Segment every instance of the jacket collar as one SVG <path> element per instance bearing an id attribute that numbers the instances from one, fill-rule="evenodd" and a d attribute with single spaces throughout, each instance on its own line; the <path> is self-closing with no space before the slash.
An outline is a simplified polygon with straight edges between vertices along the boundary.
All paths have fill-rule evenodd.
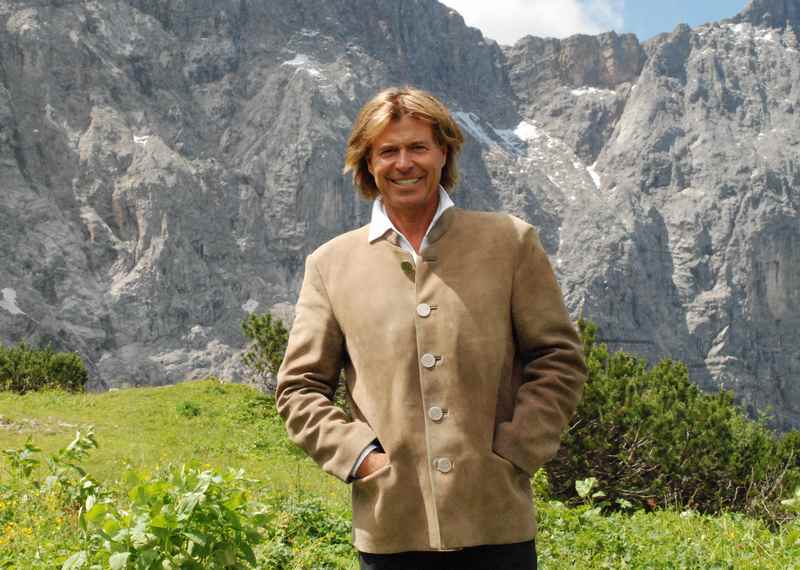
<path id="1" fill-rule="evenodd" d="M 437 224 L 428 230 L 427 238 L 428 244 L 432 244 L 439 240 L 447 231 L 456 215 L 458 208 L 453 205 L 443 212 L 439 218 Z"/>
<path id="2" fill-rule="evenodd" d="M 382 199 L 378 197 L 373 202 L 371 218 L 368 235 L 368 241 L 372 243 L 384 236 L 390 231 L 390 235 L 386 238 L 396 245 L 399 245 L 400 239 L 400 233 L 394 226 L 386 213 Z M 444 216 L 448 211 L 454 207 L 454 202 L 440 184 L 439 189 L 439 203 L 437 209 L 424 237 L 423 241 L 427 240 L 427 243 L 432 243 L 442 235 L 446 230 L 440 230 L 439 227 L 442 226 L 442 218 L 449 218 L 452 216 Z"/>

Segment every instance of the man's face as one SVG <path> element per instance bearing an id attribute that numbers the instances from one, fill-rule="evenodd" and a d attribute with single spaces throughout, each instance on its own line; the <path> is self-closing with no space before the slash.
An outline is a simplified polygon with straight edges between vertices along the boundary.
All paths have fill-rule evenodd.
<path id="1" fill-rule="evenodd" d="M 432 127 L 428 122 L 406 115 L 397 120 L 392 120 L 373 142 L 368 159 L 368 169 L 373 176 L 387 208 L 396 211 L 421 211 L 435 206 L 438 198 L 438 188 L 441 176 L 441 171 L 446 161 L 446 151 L 439 146 L 434 137 Z"/>

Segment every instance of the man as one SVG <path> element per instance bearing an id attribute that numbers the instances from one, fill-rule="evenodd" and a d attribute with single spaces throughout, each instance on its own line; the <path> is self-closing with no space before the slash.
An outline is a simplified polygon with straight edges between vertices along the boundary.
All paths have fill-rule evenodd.
<path id="1" fill-rule="evenodd" d="M 533 227 L 508 215 L 464 211 L 455 207 L 449 197 L 458 179 L 457 159 L 464 137 L 446 108 L 430 94 L 411 88 L 390 88 L 367 103 L 356 120 L 348 144 L 345 167 L 364 196 L 374 200 L 370 224 L 329 241 L 309 256 L 285 358 L 278 375 L 277 404 L 292 439 L 329 473 L 352 484 L 353 534 L 362 569 L 450 568 L 535 569 L 534 537 L 536 530 L 529 477 L 557 451 L 561 432 L 574 410 L 586 374 L 578 338 L 567 313 L 554 275 Z M 331 402 L 343 367 L 352 419 Z"/>

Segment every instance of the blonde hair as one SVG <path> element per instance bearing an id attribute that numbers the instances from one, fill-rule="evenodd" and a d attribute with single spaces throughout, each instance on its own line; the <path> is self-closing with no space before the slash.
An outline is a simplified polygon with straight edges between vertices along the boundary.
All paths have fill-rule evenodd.
<path id="1" fill-rule="evenodd" d="M 436 143 L 446 152 L 446 162 L 442 169 L 440 183 L 448 192 L 452 192 L 458 180 L 457 158 L 464 141 L 461 131 L 447 109 L 437 98 L 425 91 L 408 86 L 404 87 L 391 87 L 382 91 L 364 105 L 355 121 L 348 141 L 345 158 L 344 175 L 352 170 L 354 183 L 363 197 L 371 200 L 380 194 L 373 177 L 368 168 L 368 160 L 372 144 L 391 121 L 398 120 L 407 115 L 430 123 Z"/>

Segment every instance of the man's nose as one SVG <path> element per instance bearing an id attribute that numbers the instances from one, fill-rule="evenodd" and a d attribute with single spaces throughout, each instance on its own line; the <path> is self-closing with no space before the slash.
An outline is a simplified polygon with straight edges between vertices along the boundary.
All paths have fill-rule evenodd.
<path id="1" fill-rule="evenodd" d="M 410 153 L 405 149 L 400 149 L 398 154 L 397 159 L 395 166 L 398 170 L 406 170 L 410 169 L 413 165 L 411 159 Z"/>

